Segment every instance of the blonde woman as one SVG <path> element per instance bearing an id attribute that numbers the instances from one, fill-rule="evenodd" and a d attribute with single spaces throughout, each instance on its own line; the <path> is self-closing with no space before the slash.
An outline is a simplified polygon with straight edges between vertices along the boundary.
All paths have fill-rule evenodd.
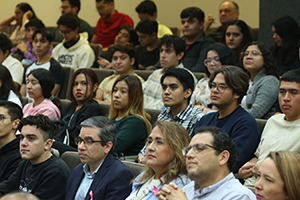
<path id="1" fill-rule="evenodd" d="M 115 146 L 112 152 L 116 152 L 118 154 L 122 153 L 126 156 L 131 155 L 137 155 L 139 151 L 143 148 L 145 142 L 148 135 L 151 131 L 150 116 L 144 111 L 142 86 L 140 80 L 136 76 L 130 75 L 124 75 L 117 79 L 112 88 L 112 97 L 110 109 L 109 114 L 109 118 L 113 121 L 117 128 L 117 137 Z"/>
<path id="2" fill-rule="evenodd" d="M 173 182 L 177 184 L 181 188 L 185 185 L 190 182 L 186 175 L 187 174 L 185 158 L 182 153 L 182 149 L 189 144 L 190 138 L 188 134 L 184 128 L 176 123 L 157 120 L 156 125 L 149 136 L 147 140 L 146 158 L 147 158 L 145 170 L 133 181 L 133 185 L 131 195 L 125 200 L 157 199 L 155 195 L 163 184 L 167 184 Z"/>

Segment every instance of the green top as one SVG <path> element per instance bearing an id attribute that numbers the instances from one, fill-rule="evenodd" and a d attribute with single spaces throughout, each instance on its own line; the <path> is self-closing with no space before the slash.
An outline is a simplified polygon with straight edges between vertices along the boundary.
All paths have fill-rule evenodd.
<path id="1" fill-rule="evenodd" d="M 115 125 L 116 125 L 117 129 L 117 135 L 116 142 L 114 148 L 112 152 L 120 153 L 122 152 L 126 156 L 133 155 L 137 155 L 141 149 L 142 149 L 145 144 L 148 134 L 146 124 L 140 117 L 136 116 L 131 116 L 129 117 L 125 117 L 120 120 L 116 121 L 115 119 L 112 120 Z"/>
<path id="2" fill-rule="evenodd" d="M 92 37 L 94 33 L 93 34 L 93 30 L 89 24 L 85 21 L 81 19 L 80 20 L 80 26 L 79 33 L 86 32 L 88 33 L 88 41 L 90 42 Z M 59 33 L 59 27 L 57 26 L 53 31 L 52 33 L 54 41 L 56 42 L 60 42 L 62 41 L 61 37 Z"/>

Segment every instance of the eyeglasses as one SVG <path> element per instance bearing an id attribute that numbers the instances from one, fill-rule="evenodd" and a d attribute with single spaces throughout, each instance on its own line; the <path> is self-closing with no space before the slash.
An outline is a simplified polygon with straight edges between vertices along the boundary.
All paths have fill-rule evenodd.
<path id="1" fill-rule="evenodd" d="M 191 146 L 188 146 L 183 148 L 182 151 L 183 156 L 186 156 L 191 149 L 192 149 L 196 152 L 194 153 L 199 153 L 205 150 L 206 148 L 204 147 L 209 147 L 214 149 L 218 151 L 220 151 L 220 150 L 211 145 L 210 145 L 203 143 L 199 143 Z"/>
<path id="2" fill-rule="evenodd" d="M 251 55 L 255 57 L 256 56 L 262 55 L 262 53 L 256 50 L 252 50 L 254 51 L 249 51 L 251 52 L 247 51 L 241 52 L 241 56 L 244 56 L 242 57 L 246 56 Z"/>
<path id="3" fill-rule="evenodd" d="M 222 84 L 217 85 L 216 83 L 212 82 L 213 83 L 209 83 L 209 87 L 211 91 L 212 90 L 216 88 L 217 88 L 218 92 L 222 94 L 222 92 L 223 94 L 228 87 L 229 89 L 229 87 Z"/>
<path id="4" fill-rule="evenodd" d="M 59 34 L 62 35 L 68 36 L 72 30 L 68 30 L 64 31 L 59 30 Z"/>
<path id="5" fill-rule="evenodd" d="M 76 145 L 79 145 L 83 142 L 86 147 L 89 147 L 93 145 L 93 143 L 99 143 L 97 142 L 101 143 L 102 142 L 101 140 L 97 141 L 94 140 L 90 137 L 85 138 L 83 139 L 79 137 L 75 137 L 74 140 Z"/>
<path id="6" fill-rule="evenodd" d="M 67 9 L 71 6 L 63 5 L 65 6 L 60 6 L 59 9 Z"/>
<path id="7" fill-rule="evenodd" d="M 220 58 L 219 57 L 215 57 L 211 59 L 206 59 L 205 58 L 204 63 L 206 67 L 209 63 L 217 64 L 215 63 L 220 62 Z"/>

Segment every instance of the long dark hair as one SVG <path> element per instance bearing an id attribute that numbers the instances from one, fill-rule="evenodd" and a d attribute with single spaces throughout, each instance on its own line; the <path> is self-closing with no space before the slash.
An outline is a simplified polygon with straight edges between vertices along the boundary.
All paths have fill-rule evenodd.
<path id="1" fill-rule="evenodd" d="M 274 57 L 278 60 L 278 65 L 291 65 L 298 57 L 298 42 L 300 38 L 300 28 L 296 21 L 291 17 L 287 15 L 283 15 L 273 20 L 272 25 L 276 29 L 276 33 L 280 36 L 282 40 L 282 44 L 280 47 L 275 44 L 272 48 L 272 52 Z"/>
<path id="2" fill-rule="evenodd" d="M 16 88 L 12 79 L 12 77 L 9 71 L 6 67 L 1 64 L 0 65 L 0 80 L 2 83 L 1 87 L 0 88 L 0 100 L 8 100 L 9 94 L 11 90 L 18 96 L 21 102 L 22 102 L 21 96 L 19 92 Z"/>
<path id="3" fill-rule="evenodd" d="M 27 3 L 23 2 L 18 4 L 15 6 L 19 8 L 25 13 L 30 10 L 33 14 L 32 18 L 36 18 L 35 12 L 34 11 L 30 5 Z"/>

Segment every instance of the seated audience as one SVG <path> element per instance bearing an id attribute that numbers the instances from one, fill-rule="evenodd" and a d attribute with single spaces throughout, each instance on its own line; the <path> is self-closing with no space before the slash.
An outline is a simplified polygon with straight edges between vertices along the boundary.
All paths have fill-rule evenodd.
<path id="1" fill-rule="evenodd" d="M 53 39 L 52 35 L 47 31 L 45 30 L 36 30 L 33 36 L 33 43 L 32 41 L 33 48 L 36 53 L 37 57 L 37 61 L 28 66 L 24 72 L 22 85 L 20 91 L 20 92 L 22 96 L 27 96 L 28 98 L 28 94 L 26 91 L 26 80 L 30 72 L 35 69 L 40 69 L 40 68 L 48 70 L 51 72 L 55 79 L 55 85 L 51 93 L 52 93 L 53 96 L 57 96 L 59 92 L 61 85 L 63 84 L 64 74 L 63 68 L 61 66 L 54 58 L 52 58 L 49 52 L 52 47 L 52 43 Z"/>
<path id="2" fill-rule="evenodd" d="M 246 179 L 244 185 L 254 190 L 255 179 L 255 173 L 252 173 L 254 168 L 256 168 L 267 156 L 271 151 L 289 151 L 293 152 L 300 153 L 300 142 L 299 144 L 300 136 L 299 132 L 300 128 L 300 110 L 298 109 L 300 105 L 300 70 L 292 70 L 287 72 L 281 77 L 280 82 L 279 94 L 278 98 L 280 107 L 283 113 L 284 114 L 279 114 L 272 117 L 268 120 L 263 130 L 262 136 L 258 147 L 255 152 L 255 156 L 239 169 L 239 174 L 241 178 Z"/>
<path id="3" fill-rule="evenodd" d="M 210 14 L 209 13 L 204 22 L 204 32 L 213 39 L 217 42 L 222 42 L 222 38 L 224 34 L 224 32 L 226 28 L 228 23 L 235 20 L 238 20 L 239 14 L 239 7 L 237 3 L 233 1 L 229 1 L 225 0 L 227 1 L 222 1 L 219 7 L 219 20 L 221 24 L 220 26 L 215 29 L 210 29 L 211 25 L 215 22 L 215 18 Z"/>
<path id="4" fill-rule="evenodd" d="M 43 69 L 37 69 L 30 72 L 27 77 L 26 86 L 29 97 L 33 99 L 35 101 L 34 102 L 26 104 L 23 109 L 24 118 L 25 117 L 32 115 L 42 114 L 48 117 L 52 120 L 59 120 L 61 116 L 60 109 L 56 106 L 59 105 L 58 99 L 54 99 L 54 98 L 51 93 L 54 87 L 55 82 L 52 73 L 47 70 Z"/>
<path id="5" fill-rule="evenodd" d="M 239 105 L 248 88 L 248 75 L 240 68 L 233 66 L 224 66 L 214 71 L 209 81 L 209 86 L 211 89 L 211 103 L 218 108 L 218 112 L 212 112 L 205 115 L 195 124 L 194 130 L 202 126 L 214 126 L 220 128 L 227 133 L 236 145 L 236 163 L 233 171 L 234 173 L 238 172 L 239 168 L 255 155 L 254 153 L 260 141 L 261 133 L 257 123 L 253 116 L 250 114 Z"/>
<path id="6" fill-rule="evenodd" d="M 150 18 L 156 21 L 157 17 L 157 8 L 155 2 L 154 2 L 151 0 L 143 0 L 135 9 L 135 10 L 138 14 L 139 19 L 142 20 L 146 18 Z M 160 24 L 158 21 L 158 29 L 157 36 L 158 38 L 162 38 L 165 35 L 173 35 L 173 34 L 170 28 L 163 24 Z"/>
<path id="7" fill-rule="evenodd" d="M 19 92 L 15 87 L 10 73 L 6 67 L 0 64 L 0 100 L 6 100 L 14 103 L 20 106 L 21 109 L 22 107 L 22 100 L 21 96 Z"/>
<path id="8" fill-rule="evenodd" d="M 26 36 L 27 41 L 26 44 L 23 40 L 19 42 L 19 44 L 15 47 L 11 49 L 12 56 L 20 60 L 22 64 L 30 64 L 33 62 L 37 61 L 37 56 L 32 46 L 32 37 L 35 31 L 37 30 L 44 29 L 45 27 L 42 21 L 36 18 L 33 18 L 28 21 L 25 26 Z M 49 51 L 49 52 L 51 56 L 52 50 L 54 48 L 51 47 Z"/>
<path id="9" fill-rule="evenodd" d="M 99 86 L 95 99 L 99 103 L 110 104 L 111 100 L 112 92 L 113 88 L 112 86 L 118 78 L 124 75 L 134 75 L 138 77 L 142 84 L 144 81 L 144 79 L 137 75 L 133 70 L 133 65 L 135 61 L 134 56 L 134 50 L 132 47 L 125 45 L 116 45 L 113 50 L 112 65 L 112 66 L 116 73 L 112 75 L 107 77 L 103 80 Z"/>
<path id="10" fill-rule="evenodd" d="M 95 59 L 95 55 L 92 49 L 89 44 L 88 40 L 88 36 L 86 32 L 80 34 L 78 33 L 80 25 L 80 21 L 78 17 L 71 13 L 67 13 L 62 15 L 57 22 L 59 28 L 59 32 L 64 40 L 60 43 L 54 48 L 52 53 L 52 57 L 56 60 L 63 66 L 74 68 L 75 71 L 79 68 L 87 68 L 91 67 L 93 62 Z"/>
<path id="11" fill-rule="evenodd" d="M 273 57 L 270 51 L 267 46 L 260 42 L 254 42 L 246 45 L 243 50 L 241 56 L 241 65 L 244 69 L 248 71 L 250 78 L 249 82 L 250 82 L 247 94 L 242 101 L 242 105 L 252 116 L 256 118 L 267 119 L 274 115 L 276 111 L 279 107 L 278 103 L 279 81 L 279 77 L 277 74 L 277 69 L 275 65 Z"/>
<path id="12" fill-rule="evenodd" d="M 66 13 L 72 13 L 77 16 L 81 8 L 81 4 L 80 0 L 61 0 L 61 5 L 60 7 L 61 11 L 61 15 L 63 15 Z M 80 23 L 80 24 L 78 32 L 79 33 L 87 32 L 88 34 L 88 41 L 91 41 L 91 39 L 93 35 L 93 31 L 91 27 L 87 22 L 80 18 L 79 17 Z M 55 42 L 61 42 L 62 40 L 59 27 L 58 25 L 52 32 L 53 36 Z"/>
<path id="13" fill-rule="evenodd" d="M 66 190 L 66 196 L 65 200 L 82 199 L 124 200 L 131 190 L 130 183 L 133 177 L 132 171 L 118 159 L 112 156 L 111 152 L 115 144 L 117 131 L 115 125 L 107 117 L 98 116 L 96 117 L 92 117 L 85 120 L 80 124 L 82 128 L 81 128 L 79 136 L 74 139 L 78 146 L 78 152 L 82 164 L 78 165 L 72 172 L 69 178 Z"/>
<path id="14" fill-rule="evenodd" d="M 0 100 L 0 127 L 1 131 L 0 136 L 0 183 L 1 183 L 9 178 L 11 174 L 15 171 L 20 161 L 22 160 L 20 155 L 19 148 L 19 139 L 15 136 L 17 127 L 23 115 L 22 110 L 17 104 L 8 101 Z"/>
<path id="15" fill-rule="evenodd" d="M 295 199 L 300 199 L 300 193 L 299 186 L 300 182 L 299 178 L 300 174 L 300 154 L 292 152 L 284 151 L 280 151 L 276 152 L 271 152 L 268 156 L 262 163 L 259 167 L 257 174 L 257 180 L 255 184 L 255 187 L 257 199 L 274 199 L 278 200 Z"/>
<path id="16" fill-rule="evenodd" d="M 181 19 L 181 27 L 183 35 L 184 40 L 186 45 L 186 51 L 182 61 L 184 66 L 193 72 L 205 72 L 205 68 L 206 68 L 204 64 L 205 54 L 207 50 L 210 45 L 214 44 L 214 42 L 211 38 L 206 36 L 203 30 L 204 28 L 204 12 L 200 8 L 196 7 L 189 7 L 182 10 L 180 15 Z"/>
<path id="17" fill-rule="evenodd" d="M 235 64 L 236 66 L 240 66 L 239 60 L 240 58 L 241 52 L 245 45 L 253 41 L 250 32 L 250 30 L 248 26 L 244 21 L 240 20 L 234 20 L 236 21 L 229 22 L 227 28 L 225 29 L 225 33 L 223 37 L 223 43 L 227 45 L 232 51 L 232 52 L 235 57 Z"/>
<path id="18" fill-rule="evenodd" d="M 98 79 L 96 73 L 91 69 L 78 69 L 73 75 L 71 83 L 71 96 L 70 94 L 71 103 L 65 110 L 62 114 L 62 120 L 58 122 L 60 125 L 58 134 L 56 134 L 55 139 L 58 141 L 62 142 L 75 148 L 78 146 L 75 143 L 74 138 L 78 136 L 80 131 L 80 123 L 86 119 L 95 116 L 102 115 L 101 110 L 99 104 L 95 101 L 93 99 L 95 96 L 98 85 Z"/>
<path id="19" fill-rule="evenodd" d="M 201 111 L 205 113 L 205 114 L 210 111 L 212 107 L 210 97 L 211 92 L 208 84 L 210 75 L 217 69 L 223 65 L 234 65 L 234 57 L 231 51 L 226 45 L 218 43 L 216 43 L 208 48 L 205 58 L 204 63 L 206 67 L 206 73 L 208 77 L 205 77 L 200 80 L 199 81 L 196 85 L 195 89 L 191 97 L 191 103 L 201 110 Z"/>
<path id="20" fill-rule="evenodd" d="M 36 196 L 30 193 L 24 192 L 14 192 L 10 193 L 2 197 L 1 200 L 39 200 Z"/>
<path id="21" fill-rule="evenodd" d="M 102 45 L 105 51 L 110 45 L 114 43 L 114 39 L 118 33 L 119 26 L 120 27 L 124 25 L 128 25 L 132 27 L 134 26 L 133 21 L 128 15 L 121 13 L 120 13 L 116 10 L 115 9 L 115 5 L 114 0 L 96 0 L 96 8 L 100 16 L 100 18 L 97 23 L 95 31 L 91 41 L 91 43 L 97 43 Z"/>
<path id="22" fill-rule="evenodd" d="M 21 120 L 18 126 L 18 130 L 21 132 L 20 137 L 20 152 L 22 159 L 15 172 L 11 175 L 7 181 L 0 183 L 0 197 L 3 195 L 13 191 L 21 191 L 31 193 L 35 195 L 40 199 L 56 200 L 65 198 L 65 190 L 70 171 L 67 165 L 59 158 L 51 153 L 51 147 L 53 143 L 53 137 L 57 130 L 57 125 L 46 116 L 42 115 L 37 115 L 35 116 L 30 116 Z"/>
<path id="23" fill-rule="evenodd" d="M 124 75 L 117 79 L 112 88 L 113 89 L 110 108 L 108 117 L 113 121 L 117 128 L 117 132 L 116 143 L 113 152 L 115 152 L 119 155 L 124 154 L 125 156 L 132 155 L 137 155 L 144 145 L 147 137 L 150 132 L 151 132 L 150 115 L 144 111 L 143 102 L 143 97 L 142 86 L 140 80 L 136 76 L 128 75 Z"/>
<path id="24" fill-rule="evenodd" d="M 167 35 L 162 37 L 160 41 L 159 47 L 160 51 L 160 65 L 162 68 L 154 71 L 143 84 L 144 100 L 144 107 L 151 109 L 160 109 L 163 107 L 162 90 L 160 80 L 165 71 L 172 68 L 180 68 L 185 69 L 191 73 L 196 85 L 197 80 L 193 74 L 189 70 L 185 68 L 181 62 L 182 57 L 184 56 L 185 48 L 185 43 L 180 37 L 171 35 Z"/>
<path id="25" fill-rule="evenodd" d="M 158 23 L 155 21 L 151 19 L 147 18 L 145 18 L 138 23 L 136 27 L 137 35 L 138 35 L 140 44 L 136 51 L 135 57 L 136 63 L 135 65 L 140 69 L 147 69 L 150 67 L 154 66 L 159 60 L 159 47 L 158 49 L 159 40 L 157 37 L 158 27 Z"/>
<path id="26" fill-rule="evenodd" d="M 24 68 L 21 63 L 10 55 L 10 50 L 12 47 L 12 43 L 9 38 L 2 33 L 0 33 L 0 64 L 4 65 L 9 71 L 11 75 L 14 82 L 15 88 L 19 90 L 19 88 L 22 82 L 22 77 L 24 69 Z"/>
<path id="27" fill-rule="evenodd" d="M 275 19 L 272 23 L 273 38 L 275 43 L 271 49 L 274 57 L 275 58 L 275 62 L 278 68 L 278 71 L 280 76 L 289 70 L 299 68 L 300 64 L 299 57 L 299 51 L 298 42 L 300 39 L 300 28 L 296 21 L 291 17 L 287 15 L 283 15 Z"/>
<path id="28" fill-rule="evenodd" d="M 96 58 L 96 59 L 92 67 L 95 68 L 99 68 L 108 69 L 112 68 L 112 64 L 111 63 L 114 49 L 116 45 L 128 45 L 132 47 L 134 47 L 139 44 L 138 39 L 138 37 L 136 31 L 133 27 L 126 25 L 119 27 L 119 31 L 116 37 L 115 36 L 114 44 L 110 45 L 106 52 L 101 54 L 100 57 Z"/>
<path id="29" fill-rule="evenodd" d="M 25 39 L 25 26 L 29 19 L 36 18 L 35 12 L 33 10 L 31 6 L 27 3 L 20 3 L 16 5 L 15 10 L 15 14 L 7 19 L 3 20 L 0 24 L 0 28 L 4 29 L 3 33 L 4 32 L 6 32 L 9 34 L 11 34 L 10 39 L 14 43 L 18 44 L 21 40 Z M 12 23 L 15 22 L 15 24 Z M 4 30 L 6 29 L 7 31 Z"/>
<path id="30" fill-rule="evenodd" d="M 138 199 L 151 199 L 155 198 L 155 195 L 160 189 L 163 184 L 168 184 L 171 182 L 175 183 L 181 188 L 191 181 L 187 178 L 187 172 L 185 159 L 182 153 L 182 149 L 189 144 L 190 138 L 189 136 L 182 126 L 172 122 L 157 121 L 155 126 L 151 133 L 148 137 L 147 141 L 146 160 L 146 167 L 142 173 L 133 181 L 132 191 L 130 195 L 125 200 Z"/>
<path id="31" fill-rule="evenodd" d="M 202 200 L 206 199 L 213 200 L 221 199 L 240 200 L 256 200 L 255 195 L 248 189 L 243 186 L 234 176 L 232 172 L 234 168 L 236 155 L 235 144 L 225 132 L 218 128 L 214 127 L 202 127 L 195 130 L 196 135 L 191 140 L 189 145 L 182 150 L 183 155 L 186 157 L 187 169 L 189 176 L 193 181 L 191 182 L 182 189 L 173 183 L 165 184 L 156 195 L 161 199 L 175 200 L 182 199 L 186 199 L 190 200 L 197 199 Z"/>

